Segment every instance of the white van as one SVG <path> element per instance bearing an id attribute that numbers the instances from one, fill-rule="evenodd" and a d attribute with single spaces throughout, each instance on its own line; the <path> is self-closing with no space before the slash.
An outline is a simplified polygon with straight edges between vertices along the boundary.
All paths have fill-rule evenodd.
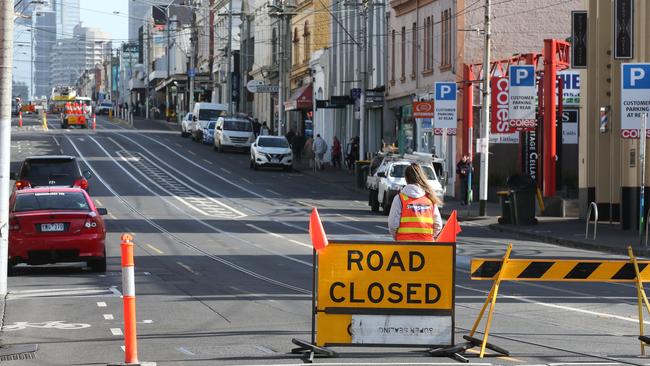
<path id="1" fill-rule="evenodd" d="M 216 120 L 223 114 L 225 114 L 227 110 L 227 106 L 224 104 L 199 102 L 194 104 L 194 107 L 192 111 L 193 119 L 190 130 L 191 135 L 193 140 L 199 142 L 203 141 L 202 135 L 203 129 L 207 126 L 208 122 Z"/>
<path id="2" fill-rule="evenodd" d="M 255 136 L 253 128 L 253 124 L 250 119 L 238 117 L 218 117 L 214 133 L 214 149 L 221 152 L 225 149 L 244 149 L 249 150 L 251 145 L 255 140 Z"/>

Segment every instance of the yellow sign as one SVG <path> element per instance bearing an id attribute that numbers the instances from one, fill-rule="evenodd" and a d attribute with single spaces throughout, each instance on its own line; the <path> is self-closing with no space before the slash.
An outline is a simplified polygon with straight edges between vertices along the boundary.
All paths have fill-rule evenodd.
<path id="1" fill-rule="evenodd" d="M 441 313 L 432 310 L 452 310 L 453 306 L 454 261 L 455 245 L 434 243 L 429 244 L 369 243 L 348 242 L 350 243 L 331 243 L 318 255 L 318 309 L 327 311 L 328 308 L 349 308 L 360 309 L 365 308 L 430 310 L 434 313 Z M 424 315 L 427 311 L 415 313 Z"/>

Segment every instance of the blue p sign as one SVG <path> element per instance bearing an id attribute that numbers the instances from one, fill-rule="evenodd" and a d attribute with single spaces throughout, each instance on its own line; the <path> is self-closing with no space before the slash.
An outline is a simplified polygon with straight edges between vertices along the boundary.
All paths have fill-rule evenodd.
<path id="1" fill-rule="evenodd" d="M 520 66 L 510 66 L 510 87 L 527 86 L 535 86 L 535 70 L 533 65 L 522 65 Z"/>
<path id="2" fill-rule="evenodd" d="M 436 83 L 435 94 L 435 100 L 456 100 L 457 85 L 453 82 L 446 82 L 444 83 L 440 82 Z"/>
<path id="3" fill-rule="evenodd" d="M 650 89 L 650 64 L 623 64 L 623 76 L 622 74 L 623 82 L 623 89 Z"/>

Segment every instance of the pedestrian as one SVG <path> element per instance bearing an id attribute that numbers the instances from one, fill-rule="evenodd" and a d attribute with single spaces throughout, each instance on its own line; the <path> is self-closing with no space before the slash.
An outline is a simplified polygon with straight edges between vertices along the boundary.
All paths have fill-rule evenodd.
<path id="1" fill-rule="evenodd" d="M 302 150 L 305 143 L 304 137 L 299 133 L 296 133 L 295 137 L 293 139 L 290 143 L 290 146 L 291 144 L 294 155 L 294 161 L 298 162 L 299 163 L 301 162 L 302 154 Z"/>
<path id="2" fill-rule="evenodd" d="M 314 167 L 314 159 L 313 140 L 310 136 L 306 141 L 303 148 L 303 156 L 307 159 L 309 163 L 309 167 L 312 168 Z"/>
<path id="3" fill-rule="evenodd" d="M 341 155 L 342 153 L 341 144 L 339 140 L 335 135 L 333 139 L 332 150 L 332 165 L 335 167 L 341 168 Z"/>
<path id="4" fill-rule="evenodd" d="M 261 125 L 257 118 L 253 119 L 253 131 L 255 136 L 259 136 L 260 135 Z"/>
<path id="5" fill-rule="evenodd" d="M 324 139 L 321 138 L 320 134 L 317 134 L 316 138 L 313 142 L 313 151 L 315 155 L 316 170 L 323 170 L 324 168 L 323 162 L 324 158 L 324 154 L 325 154 L 328 148 L 327 144 Z"/>
<path id="6" fill-rule="evenodd" d="M 441 202 L 428 183 L 426 175 L 419 164 L 413 163 L 406 168 L 404 173 L 406 184 L 399 194 L 394 197 L 390 211 L 388 221 L 388 228 L 390 233 L 396 241 L 412 241 L 416 242 L 429 241 L 434 241 L 442 229 L 442 221 L 439 209 Z"/>
<path id="7" fill-rule="evenodd" d="M 469 204 L 469 186 L 468 179 L 469 175 L 473 172 L 473 168 L 472 163 L 468 155 L 464 155 L 461 160 L 457 163 L 456 170 L 456 174 L 458 175 L 461 187 L 461 191 L 462 199 L 461 205 L 465 205 Z"/>
<path id="8" fill-rule="evenodd" d="M 285 137 L 290 144 L 294 143 L 293 142 L 294 137 L 296 136 L 296 132 L 295 131 L 292 127 L 286 134 Z"/>
<path id="9" fill-rule="evenodd" d="M 270 135 L 270 131 L 267 125 L 266 121 L 265 120 L 262 124 L 262 125 L 260 128 L 260 134 L 261 136 L 265 136 Z"/>

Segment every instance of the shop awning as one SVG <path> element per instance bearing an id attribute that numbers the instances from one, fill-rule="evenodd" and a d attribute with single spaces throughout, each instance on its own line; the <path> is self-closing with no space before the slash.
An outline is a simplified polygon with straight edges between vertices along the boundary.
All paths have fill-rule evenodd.
<path id="1" fill-rule="evenodd" d="M 285 110 L 289 111 L 292 110 L 313 110 L 313 87 L 312 83 L 310 83 L 297 89 L 287 101 L 285 101 L 284 106 Z"/>

